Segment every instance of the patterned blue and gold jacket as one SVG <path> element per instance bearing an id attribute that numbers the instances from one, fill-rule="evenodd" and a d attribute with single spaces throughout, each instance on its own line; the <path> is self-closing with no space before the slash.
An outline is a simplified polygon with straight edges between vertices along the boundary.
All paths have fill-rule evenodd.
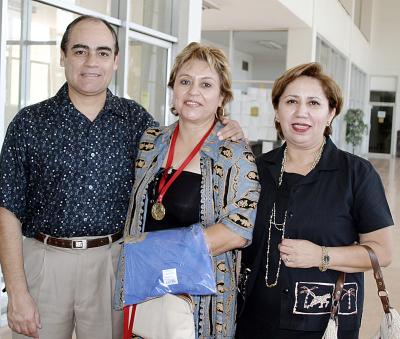
<path id="1" fill-rule="evenodd" d="M 253 154 L 245 142 L 220 141 L 217 136 L 217 132 L 223 127 L 218 122 L 200 150 L 200 165 L 202 178 L 201 185 L 201 195 L 200 222 L 203 228 L 220 222 L 237 234 L 251 242 L 260 188 L 258 180 L 258 175 Z M 197 338 L 233 338 L 235 329 L 237 278 L 237 251 L 233 250 L 214 257 L 214 265 L 216 272 L 217 294 L 212 296 L 194 297 L 195 303 L 195 319 Z M 124 234 L 126 240 L 139 235 L 144 229 L 148 203 L 147 196 L 147 187 L 161 167 L 167 154 L 171 136 L 177 123 L 167 127 L 147 129 L 143 135 L 139 145 L 139 152 L 135 165 L 135 182 L 133 186 Z M 123 304 L 123 254 L 119 264 L 116 295 L 116 308 L 120 308 Z"/>

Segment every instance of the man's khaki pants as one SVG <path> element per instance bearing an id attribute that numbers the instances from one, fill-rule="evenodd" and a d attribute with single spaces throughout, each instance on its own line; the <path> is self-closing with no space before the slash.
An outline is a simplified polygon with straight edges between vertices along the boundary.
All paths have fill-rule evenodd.
<path id="1" fill-rule="evenodd" d="M 41 320 L 42 328 L 39 332 L 40 339 L 71 339 L 74 328 L 78 339 L 121 339 L 123 330 L 123 312 L 114 311 L 112 307 L 116 268 L 121 246 L 118 241 L 113 244 L 84 250 L 60 248 L 46 245 L 34 239 L 25 238 L 23 243 L 24 265 L 30 293 L 37 304 Z M 24 336 L 13 333 L 13 339 L 29 338 Z"/>

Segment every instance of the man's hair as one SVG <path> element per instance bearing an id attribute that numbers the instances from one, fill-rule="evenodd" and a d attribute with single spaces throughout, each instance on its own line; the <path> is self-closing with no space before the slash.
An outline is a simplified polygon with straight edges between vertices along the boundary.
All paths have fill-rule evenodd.
<path id="1" fill-rule="evenodd" d="M 343 105 L 343 99 L 341 89 L 333 79 L 322 71 L 322 68 L 320 64 L 315 62 L 302 64 L 288 70 L 282 74 L 279 78 L 275 80 L 272 90 L 272 103 L 275 110 L 278 109 L 280 99 L 286 88 L 289 84 L 300 77 L 305 76 L 313 78 L 319 81 L 326 97 L 327 97 L 330 109 L 336 109 L 334 119 L 340 112 Z M 275 120 L 275 126 L 280 137 L 283 138 L 283 135 L 280 123 Z M 329 136 L 332 132 L 331 124 L 325 128 L 324 135 Z"/>
<path id="2" fill-rule="evenodd" d="M 208 64 L 210 68 L 215 70 L 219 76 L 220 80 L 220 91 L 223 98 L 222 107 L 223 107 L 233 99 L 233 95 L 231 85 L 231 75 L 227 57 L 221 49 L 215 47 L 202 44 L 196 42 L 192 42 L 181 51 L 176 58 L 170 74 L 168 85 L 172 89 L 178 72 L 185 63 L 194 60 L 199 60 L 204 61 Z"/>
<path id="3" fill-rule="evenodd" d="M 105 20 L 104 19 L 93 16 L 87 15 L 83 15 L 78 17 L 69 24 L 66 29 L 62 38 L 61 43 L 61 49 L 66 55 L 67 49 L 67 45 L 69 41 L 72 29 L 80 22 L 85 20 L 103 23 L 109 30 L 111 33 L 113 37 L 114 41 L 114 54 L 118 56 L 119 50 L 118 37 L 115 31 L 111 25 Z M 93 32 L 94 35 L 97 32 Z"/>

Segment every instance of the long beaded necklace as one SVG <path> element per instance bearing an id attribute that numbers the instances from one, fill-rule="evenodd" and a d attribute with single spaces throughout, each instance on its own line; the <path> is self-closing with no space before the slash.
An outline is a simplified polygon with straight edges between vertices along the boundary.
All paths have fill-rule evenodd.
<path id="1" fill-rule="evenodd" d="M 270 216 L 268 225 L 267 257 L 266 255 L 266 265 L 265 282 L 267 287 L 270 288 L 275 287 L 278 283 L 282 259 L 279 257 L 277 272 L 273 283 L 268 283 L 269 263 L 271 243 L 271 237 L 272 229 L 274 228 L 281 233 L 281 241 L 284 239 L 285 233 L 287 214 L 287 209 L 284 213 L 283 223 L 276 223 L 276 202 L 274 202 Z M 284 151 L 278 182 L 278 188 L 282 185 L 283 175 L 285 168 L 286 161 L 287 157 L 287 146 Z M 313 162 L 310 169 L 310 172 L 315 168 L 319 161 L 321 157 L 326 140 L 324 136 L 323 142 L 317 152 Z"/>

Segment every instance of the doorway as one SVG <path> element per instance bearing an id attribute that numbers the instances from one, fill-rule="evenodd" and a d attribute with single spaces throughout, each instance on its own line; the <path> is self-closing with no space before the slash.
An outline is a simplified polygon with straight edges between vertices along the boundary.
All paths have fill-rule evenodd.
<path id="1" fill-rule="evenodd" d="M 391 152 L 392 131 L 393 113 L 394 105 L 384 105 L 377 103 L 373 103 L 371 109 L 370 124 L 369 147 L 369 153 L 375 153 L 390 154 Z"/>

